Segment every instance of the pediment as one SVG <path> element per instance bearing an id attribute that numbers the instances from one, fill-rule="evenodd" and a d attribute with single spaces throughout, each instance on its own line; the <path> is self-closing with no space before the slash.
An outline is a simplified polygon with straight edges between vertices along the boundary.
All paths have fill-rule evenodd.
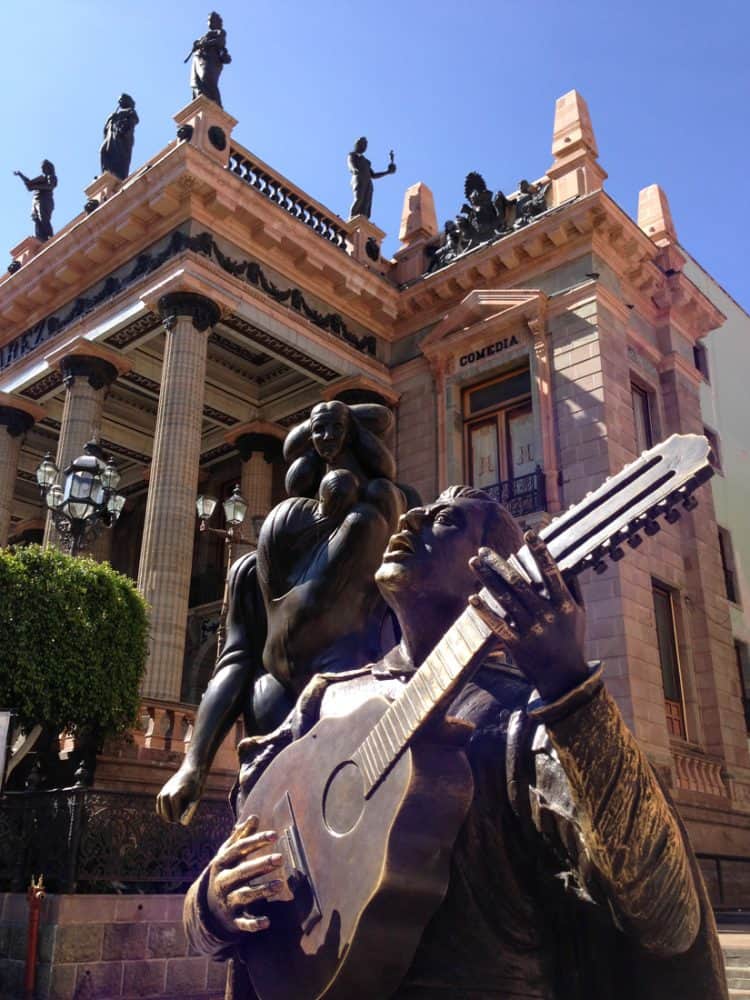
<path id="1" fill-rule="evenodd" d="M 529 321 L 542 319 L 546 310 L 547 296 L 539 289 L 478 289 L 472 291 L 442 318 L 420 344 L 423 353 L 435 356 L 455 346 L 465 337 L 472 336 L 485 330 L 493 330 L 519 323 L 526 325 Z"/>

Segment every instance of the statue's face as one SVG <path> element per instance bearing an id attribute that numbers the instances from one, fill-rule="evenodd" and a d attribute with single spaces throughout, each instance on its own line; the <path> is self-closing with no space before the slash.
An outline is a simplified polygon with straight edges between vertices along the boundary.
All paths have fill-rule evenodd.
<path id="1" fill-rule="evenodd" d="M 318 409 L 313 412 L 311 420 L 311 432 L 312 444 L 319 456 L 327 462 L 333 461 L 343 449 L 347 439 L 349 423 L 346 411 L 342 406 L 331 406 Z"/>
<path id="2" fill-rule="evenodd" d="M 368 144 L 366 138 L 362 137 L 363 138 L 358 139 L 355 145 L 355 151 L 359 153 L 363 153 L 366 151 Z"/>
<path id="3" fill-rule="evenodd" d="M 221 29 L 223 23 L 222 18 L 218 15 L 214 13 L 209 15 L 208 21 L 208 25 L 209 29 L 213 30 L 217 30 Z"/>
<path id="4" fill-rule="evenodd" d="M 476 589 L 476 580 L 467 563 L 483 543 L 484 513 L 481 503 L 466 498 L 449 501 L 439 501 L 429 506 L 411 509 L 399 521 L 399 530 L 390 539 L 375 579 L 385 598 L 410 589 L 415 595 L 439 592 L 443 597 L 453 594 L 461 599 Z"/>

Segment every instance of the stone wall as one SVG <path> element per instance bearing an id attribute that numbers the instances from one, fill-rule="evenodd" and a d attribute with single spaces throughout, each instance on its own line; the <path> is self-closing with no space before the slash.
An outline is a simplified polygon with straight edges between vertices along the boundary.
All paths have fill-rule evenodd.
<path id="1" fill-rule="evenodd" d="M 191 951 L 182 926 L 182 895 L 48 895 L 42 902 L 38 957 L 36 997 L 40 1000 L 82 1000 L 155 997 L 185 1000 L 223 1000 L 226 967 Z M 5 1000 L 22 999 L 29 908 L 24 894 L 0 894 L 0 996 Z"/>

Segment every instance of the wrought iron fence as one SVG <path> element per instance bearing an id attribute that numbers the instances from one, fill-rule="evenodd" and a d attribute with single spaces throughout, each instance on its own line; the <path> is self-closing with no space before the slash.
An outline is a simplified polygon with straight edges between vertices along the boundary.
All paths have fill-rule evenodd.
<path id="1" fill-rule="evenodd" d="M 541 467 L 537 466 L 534 472 L 527 475 L 488 486 L 482 486 L 482 489 L 506 507 L 514 517 L 522 517 L 529 514 L 546 509 L 545 479 Z"/>
<path id="2" fill-rule="evenodd" d="M 266 169 L 255 163 L 239 150 L 231 147 L 228 169 L 246 183 L 292 216 L 306 225 L 314 232 L 340 249 L 347 251 L 347 231 L 317 206 L 304 199 L 300 193 L 269 173 Z"/>
<path id="3" fill-rule="evenodd" d="M 174 892 L 184 890 L 208 863 L 231 829 L 232 819 L 228 803 L 221 801 L 202 801 L 189 827 L 165 823 L 156 815 L 153 795 L 79 788 L 9 793 L 0 796 L 0 890 L 23 891 L 33 875 L 43 874 L 51 892 L 82 892 Z"/>

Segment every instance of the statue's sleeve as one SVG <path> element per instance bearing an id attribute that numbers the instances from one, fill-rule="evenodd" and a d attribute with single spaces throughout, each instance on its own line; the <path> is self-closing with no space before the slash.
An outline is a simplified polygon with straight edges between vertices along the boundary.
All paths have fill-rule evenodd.
<path id="1" fill-rule="evenodd" d="M 527 714 L 537 727 L 532 740 L 535 777 L 529 789 L 529 808 L 534 825 L 548 840 L 552 832 L 561 853 L 572 859 L 581 885 L 594 898 L 609 904 L 617 924 L 651 954 L 662 958 L 684 953 L 691 947 L 701 925 L 701 908 L 689 852 L 676 817 L 647 758 L 624 723 L 618 707 L 601 682 L 601 669 L 596 669 L 585 683 L 552 704 L 531 703 Z"/>

